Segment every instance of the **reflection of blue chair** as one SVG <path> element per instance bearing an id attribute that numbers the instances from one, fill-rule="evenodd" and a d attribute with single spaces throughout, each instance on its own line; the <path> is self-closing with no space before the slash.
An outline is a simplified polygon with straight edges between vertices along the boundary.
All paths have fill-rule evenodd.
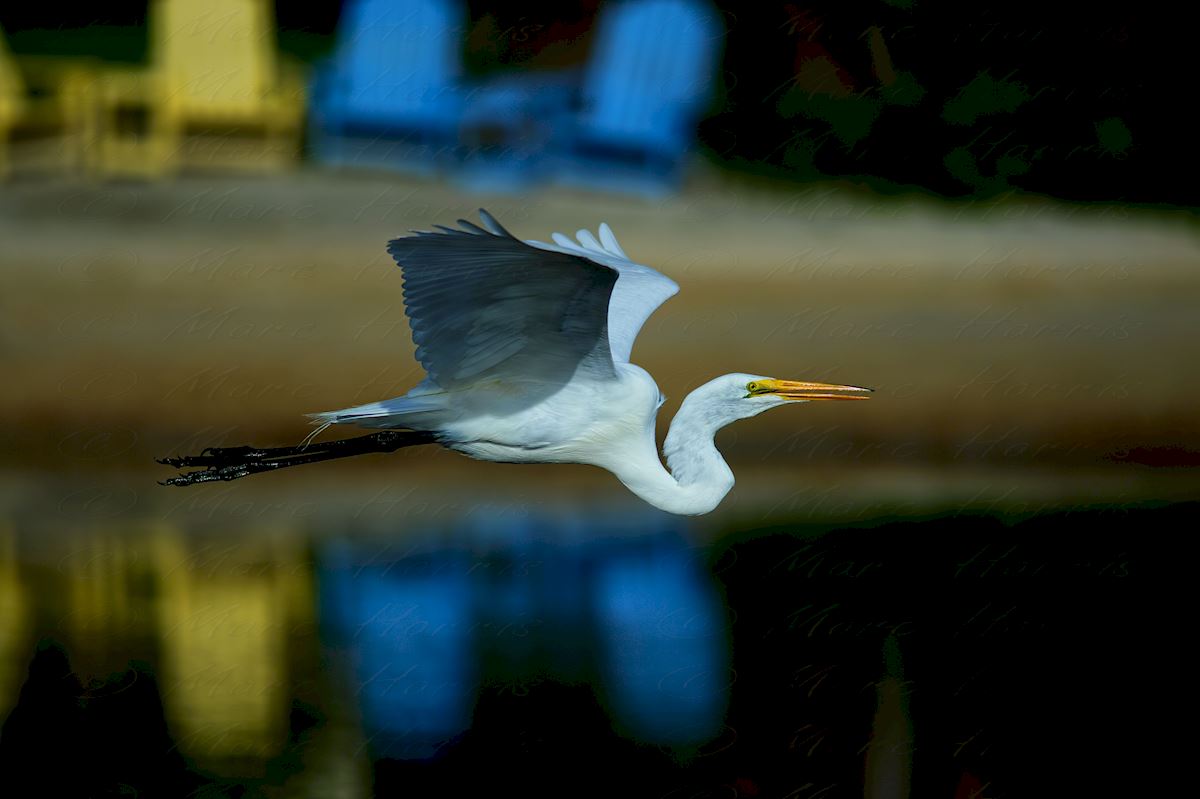
<path id="1" fill-rule="evenodd" d="M 423 759 L 435 755 L 443 743 L 469 728 L 480 683 L 520 690 L 544 678 L 573 683 L 596 680 L 617 727 L 633 738 L 665 746 L 688 747 L 708 740 L 721 729 L 728 681 L 728 641 L 720 597 L 695 552 L 684 544 L 676 517 L 608 514 L 598 509 L 583 516 L 506 515 L 485 506 L 460 522 L 453 536 L 441 531 L 427 537 L 408 531 L 403 551 L 388 553 L 344 541 L 326 542 L 318 559 L 323 633 L 331 644 L 348 655 L 367 736 L 376 757 Z"/>
<path id="2" fill-rule="evenodd" d="M 696 124 L 710 97 L 712 77 L 723 39 L 723 27 L 714 8 L 702 0 L 629 0 L 607 8 L 599 22 L 594 48 L 583 83 L 581 112 L 562 132 L 559 146 L 561 182 L 659 195 L 677 186 L 685 154 L 694 140 Z"/>
<path id="3" fill-rule="evenodd" d="M 366 562 L 364 566 L 343 544 L 329 547 L 321 563 L 322 611 L 333 636 L 351 651 L 365 728 L 375 756 L 403 759 L 431 758 L 446 741 L 469 728 L 477 690 L 476 661 L 473 649 L 471 617 L 471 581 L 466 566 L 447 553 L 408 557 L 392 562 Z"/>
<path id="4" fill-rule="evenodd" d="M 661 540 L 652 545 L 598 559 L 592 598 L 601 655 L 603 687 L 618 725 L 638 739 L 684 747 L 709 741 L 720 731 L 726 706 L 729 670 L 725 621 L 720 600 L 710 579 L 685 548 Z"/>
<path id="5" fill-rule="evenodd" d="M 428 173 L 453 155 L 463 98 L 460 82 L 462 69 L 460 52 L 465 23 L 465 8 L 452 0 L 350 0 L 342 17 L 334 55 L 317 69 L 311 94 L 310 143 L 317 160 L 341 166 L 385 167 Z"/>

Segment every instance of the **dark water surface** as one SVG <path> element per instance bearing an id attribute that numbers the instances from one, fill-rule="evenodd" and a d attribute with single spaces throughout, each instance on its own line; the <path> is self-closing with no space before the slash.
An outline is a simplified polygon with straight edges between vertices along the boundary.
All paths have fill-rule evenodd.
<path id="1" fill-rule="evenodd" d="M 0 793 L 17 796 L 396 796 L 949 797 L 1138 795 L 1137 748 L 1149 741 L 1141 710 L 1158 666 L 1156 637 L 1182 557 L 1182 531 L 1196 528 L 1200 506 L 1186 505 L 1065 511 L 1012 522 L 968 514 L 830 528 L 798 524 L 728 532 L 711 545 L 698 546 L 685 521 L 654 514 L 520 516 L 475 511 L 454 523 L 389 529 L 381 522 L 310 529 L 265 526 L 201 531 L 149 520 L 54 531 L 18 525 L 0 531 Z"/>

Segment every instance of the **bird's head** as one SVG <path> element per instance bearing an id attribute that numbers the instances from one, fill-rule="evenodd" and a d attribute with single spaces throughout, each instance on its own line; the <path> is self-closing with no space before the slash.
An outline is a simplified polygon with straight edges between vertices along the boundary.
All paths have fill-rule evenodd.
<path id="1" fill-rule="evenodd" d="M 781 379 L 759 375 L 736 373 L 721 376 L 698 388 L 691 396 L 704 403 L 720 426 L 739 419 L 750 418 L 769 409 L 798 402 L 869 399 L 872 389 L 848 385 L 830 384 L 818 382 Z"/>

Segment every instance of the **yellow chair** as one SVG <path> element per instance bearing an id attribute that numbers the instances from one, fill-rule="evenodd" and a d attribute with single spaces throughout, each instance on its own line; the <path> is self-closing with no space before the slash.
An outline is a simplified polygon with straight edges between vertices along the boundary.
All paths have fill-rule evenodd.
<path id="1" fill-rule="evenodd" d="M 86 57 L 18 56 L 16 60 L 24 86 L 23 114 L 16 124 L 13 142 L 20 145 L 20 164 L 24 171 L 54 171 L 77 172 L 83 167 L 95 136 L 93 125 L 97 60 Z M 14 160 L 18 150 L 13 148 Z"/>
<path id="2" fill-rule="evenodd" d="M 19 161 L 23 171 L 58 170 L 74 171 L 82 167 L 88 146 L 96 70 L 96 60 L 87 57 L 13 56 L 8 49 L 0 31 L 0 180 L 11 172 L 15 162 Z"/>
<path id="3" fill-rule="evenodd" d="M 9 53 L 1 30 L 0 32 L 0 179 L 4 178 L 10 170 L 8 155 L 10 134 L 13 128 L 24 113 L 24 86 L 15 63 Z"/>
<path id="4" fill-rule="evenodd" d="M 154 177 L 191 167 L 278 169 L 293 163 L 299 152 L 305 93 L 303 76 L 296 65 L 281 62 L 273 45 L 273 8 L 263 0 L 152 0 L 150 11 L 150 67 L 106 69 L 100 82 L 96 121 L 97 147 L 91 166 L 101 174 Z"/>

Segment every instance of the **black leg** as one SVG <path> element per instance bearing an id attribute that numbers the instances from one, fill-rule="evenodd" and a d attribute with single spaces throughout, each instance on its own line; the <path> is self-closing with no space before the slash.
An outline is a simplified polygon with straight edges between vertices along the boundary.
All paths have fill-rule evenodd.
<path id="1" fill-rule="evenodd" d="M 158 459 L 159 463 L 176 467 L 214 466 L 229 465 L 268 458 L 284 456 L 301 453 L 301 447 L 258 448 L 250 446 L 237 446 L 239 447 L 216 448 L 211 447 L 203 449 L 200 455 Z"/>
<path id="2" fill-rule="evenodd" d="M 258 473 L 304 464 L 376 452 L 391 452 L 404 447 L 436 442 L 436 435 L 426 432 L 402 430 L 387 430 L 372 434 L 348 439 L 316 443 L 306 446 L 263 448 L 248 446 L 221 448 L 206 448 L 200 455 L 158 459 L 160 463 L 178 468 L 191 467 L 207 467 L 202 471 L 189 472 L 160 482 L 164 485 L 184 486 L 205 482 L 232 480 Z"/>

